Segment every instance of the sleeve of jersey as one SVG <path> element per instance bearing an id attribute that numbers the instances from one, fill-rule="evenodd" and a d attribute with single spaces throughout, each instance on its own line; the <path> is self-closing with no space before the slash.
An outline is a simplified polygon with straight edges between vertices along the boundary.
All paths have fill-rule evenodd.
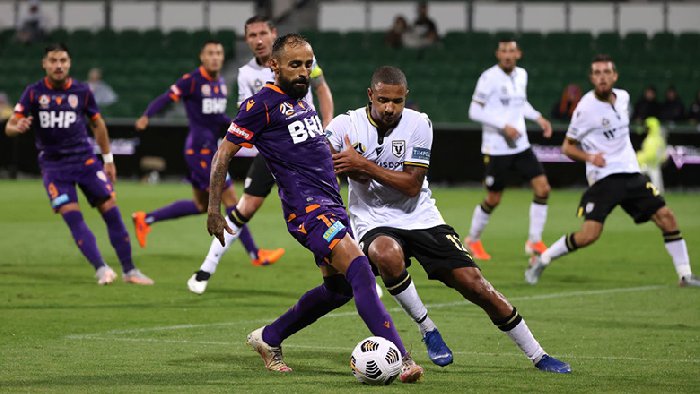
<path id="1" fill-rule="evenodd" d="M 33 92 L 28 86 L 24 91 L 21 96 L 14 108 L 14 113 L 15 117 L 20 118 L 28 117 L 31 112 L 31 104 L 33 96 Z"/>
<path id="2" fill-rule="evenodd" d="M 492 91 L 488 78 L 483 74 L 482 74 L 479 79 L 476 86 L 474 93 L 471 100 L 484 105 L 487 103 Z"/>
<path id="3" fill-rule="evenodd" d="M 582 109 L 577 109 L 574 113 L 571 121 L 567 130 L 566 138 L 575 140 L 580 141 L 584 134 L 586 130 L 585 117 Z"/>
<path id="4" fill-rule="evenodd" d="M 94 96 L 92 92 L 88 89 L 86 94 L 85 107 L 85 112 L 88 117 L 92 120 L 99 119 L 100 115 L 99 109 Z"/>
<path id="5" fill-rule="evenodd" d="M 419 125 L 408 142 L 408 146 L 406 147 L 407 155 L 403 165 L 415 166 L 427 168 L 429 167 L 433 135 L 433 131 L 432 124 L 425 114 L 420 114 L 423 118 Z"/>
<path id="6" fill-rule="evenodd" d="M 239 69 L 239 74 L 237 80 L 238 90 L 238 94 L 237 105 L 239 108 L 246 99 L 254 94 L 251 90 L 249 86 L 246 82 L 244 77 L 242 75 L 241 69 Z"/>
<path id="7" fill-rule="evenodd" d="M 536 120 L 540 118 L 542 116 L 540 112 L 534 109 L 534 107 L 527 101 L 526 100 L 523 106 L 523 116 L 527 119 L 532 120 Z"/>
<path id="8" fill-rule="evenodd" d="M 324 132 L 327 140 L 334 151 L 339 152 L 343 149 L 344 140 L 344 136 L 347 134 L 347 130 L 350 123 L 350 115 L 344 114 L 336 117 L 332 120 L 326 128 Z"/>
<path id="9" fill-rule="evenodd" d="M 242 104 L 240 109 L 234 120 L 231 123 L 227 131 L 226 138 L 229 142 L 245 147 L 249 148 L 253 146 L 263 130 L 270 123 L 269 111 L 264 103 L 256 103 L 252 97 Z"/>

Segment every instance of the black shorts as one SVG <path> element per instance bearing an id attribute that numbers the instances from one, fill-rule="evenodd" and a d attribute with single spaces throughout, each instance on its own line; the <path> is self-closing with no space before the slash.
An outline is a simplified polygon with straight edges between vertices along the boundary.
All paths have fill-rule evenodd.
<path id="1" fill-rule="evenodd" d="M 404 253 L 406 267 L 410 266 L 411 262 L 410 258 L 415 257 L 423 267 L 430 279 L 439 279 L 438 273 L 443 270 L 451 270 L 463 267 L 474 267 L 479 268 L 460 241 L 460 237 L 451 226 L 444 224 L 429 229 L 413 230 L 406 230 L 390 227 L 379 227 L 371 230 L 364 235 L 360 242 L 360 246 L 365 254 L 369 257 L 368 250 L 373 240 L 382 235 L 388 236 L 396 240 L 401 246 Z M 378 276 L 378 270 L 370 260 L 373 272 Z"/>
<path id="2" fill-rule="evenodd" d="M 244 187 L 244 193 L 257 197 L 266 197 L 270 194 L 271 190 L 275 183 L 275 180 L 270 171 L 262 155 L 258 154 L 253 161 L 247 172 Z"/>
<path id="3" fill-rule="evenodd" d="M 577 212 L 578 217 L 584 216 L 586 220 L 591 220 L 603 223 L 607 217 L 617 205 L 621 205 L 625 212 L 633 218 L 636 224 L 648 221 L 652 215 L 665 205 L 665 200 L 648 178 L 640 173 L 619 173 L 610 175 L 598 181 L 586 190 L 582 196 Z"/>
<path id="4" fill-rule="evenodd" d="M 484 184 L 489 191 L 502 191 L 505 187 L 508 173 L 512 171 L 516 172 L 528 181 L 540 175 L 544 175 L 544 170 L 541 164 L 537 159 L 531 148 L 529 148 L 524 151 L 513 155 L 484 155 L 483 157 L 485 168 Z"/>

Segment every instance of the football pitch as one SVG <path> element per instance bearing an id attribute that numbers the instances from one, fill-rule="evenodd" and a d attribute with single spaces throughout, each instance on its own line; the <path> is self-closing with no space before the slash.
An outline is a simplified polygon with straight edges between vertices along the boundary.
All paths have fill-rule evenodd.
<path id="1" fill-rule="evenodd" d="M 653 224 L 635 226 L 619 207 L 608 219 L 602 238 L 591 247 L 551 263 L 537 286 L 528 286 L 522 277 L 526 262 L 523 246 L 527 233 L 530 191 L 508 188 L 482 239 L 493 260 L 479 264 L 487 278 L 516 306 L 546 351 L 572 365 L 572 375 L 547 374 L 536 370 L 507 337 L 494 327 L 483 312 L 437 281 L 429 281 L 417 261 L 409 270 L 418 290 L 454 356 L 454 364 L 442 369 L 430 363 L 416 326 L 387 294 L 383 298 L 407 347 L 426 370 L 423 380 L 414 386 L 396 382 L 385 388 L 360 386 L 350 372 L 349 355 L 358 341 L 370 335 L 351 302 L 284 342 L 285 359 L 295 372 L 285 375 L 265 371 L 260 357 L 245 345 L 245 335 L 286 311 L 307 290 L 322 282 L 311 255 L 287 233 L 275 192 L 249 225 L 260 247 L 285 247 L 288 253 L 274 266 L 254 267 L 238 243 L 225 256 L 206 293 L 200 296 L 188 292 L 185 282 L 200 265 L 210 243 L 204 215 L 154 224 L 146 249 L 138 248 L 129 216 L 135 210 L 151 210 L 178 199 L 191 198 L 188 184 L 141 185 L 129 182 L 117 182 L 118 202 L 131 234 L 136 265 L 157 282 L 152 288 L 118 283 L 105 287 L 96 286 L 92 268 L 80 254 L 61 218 L 52 214 L 40 180 L 14 181 L 2 180 L 0 186 L 0 390 L 4 392 L 356 392 L 360 391 L 413 392 L 700 392 L 700 289 L 681 289 L 660 233 Z M 666 199 L 676 214 L 696 272 L 700 274 L 700 193 L 670 193 Z M 445 220 L 465 236 L 474 206 L 483 198 L 482 188 L 434 188 L 434 195 Z M 548 245 L 564 233 L 578 229 L 580 221 L 574 216 L 581 190 L 553 190 L 544 237 Z M 118 271 L 119 265 L 98 212 L 88 208 L 81 194 L 84 215 L 107 262 Z"/>

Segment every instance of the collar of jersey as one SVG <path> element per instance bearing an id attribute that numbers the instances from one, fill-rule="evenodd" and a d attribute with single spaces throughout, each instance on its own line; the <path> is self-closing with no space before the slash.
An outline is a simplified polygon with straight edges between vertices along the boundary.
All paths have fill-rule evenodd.
<path id="1" fill-rule="evenodd" d="M 209 81 L 213 81 L 214 79 L 206 70 L 203 66 L 200 66 L 199 69 L 200 72 L 203 77 Z"/>
<path id="2" fill-rule="evenodd" d="M 379 127 L 375 120 L 371 117 L 371 103 L 368 103 L 366 107 L 366 114 L 367 118 L 370 123 L 375 129 L 379 130 Z M 393 131 L 396 127 L 393 127 L 386 130 L 385 135 L 387 135 Z M 402 116 L 401 116 L 396 124 L 398 126 L 401 120 Z"/>
<path id="3" fill-rule="evenodd" d="M 287 95 L 286 94 L 286 93 L 282 91 L 280 87 L 276 85 L 269 83 L 268 83 L 263 86 L 265 87 L 271 89 L 281 94 Z"/>
<path id="4" fill-rule="evenodd" d="M 64 87 L 60 88 L 54 88 L 49 81 L 48 77 L 44 77 L 44 83 L 46 87 L 52 90 L 68 90 L 72 85 L 72 78 L 68 78 L 66 83 L 65 83 Z"/>

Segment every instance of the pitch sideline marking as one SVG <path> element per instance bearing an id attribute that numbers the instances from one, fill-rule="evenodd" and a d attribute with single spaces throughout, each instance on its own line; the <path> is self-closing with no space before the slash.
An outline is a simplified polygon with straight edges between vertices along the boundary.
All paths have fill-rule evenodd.
<path id="1" fill-rule="evenodd" d="M 103 333 L 83 334 L 70 334 L 64 338 L 77 340 L 84 339 L 91 339 L 95 337 L 101 337 L 105 335 L 118 335 L 187 329 L 222 326 L 228 326 L 258 324 L 274 321 L 276 317 L 272 318 L 247 320 L 241 320 L 233 322 L 210 323 L 204 324 L 188 324 L 119 330 L 111 330 Z M 661 285 L 639 287 L 581 291 L 564 292 L 516 297 L 509 298 L 509 300 L 518 301 L 554 299 L 591 295 L 599 295 L 617 293 L 650 291 L 666 287 Z M 439 309 L 462 305 L 475 306 L 467 300 L 461 300 L 453 302 L 433 304 L 426 304 L 427 309 Z M 322 318 L 337 318 L 342 317 L 357 316 L 357 311 L 346 312 L 330 313 Z M 387 308 L 389 312 L 399 312 L 404 310 L 400 307 Z"/>

